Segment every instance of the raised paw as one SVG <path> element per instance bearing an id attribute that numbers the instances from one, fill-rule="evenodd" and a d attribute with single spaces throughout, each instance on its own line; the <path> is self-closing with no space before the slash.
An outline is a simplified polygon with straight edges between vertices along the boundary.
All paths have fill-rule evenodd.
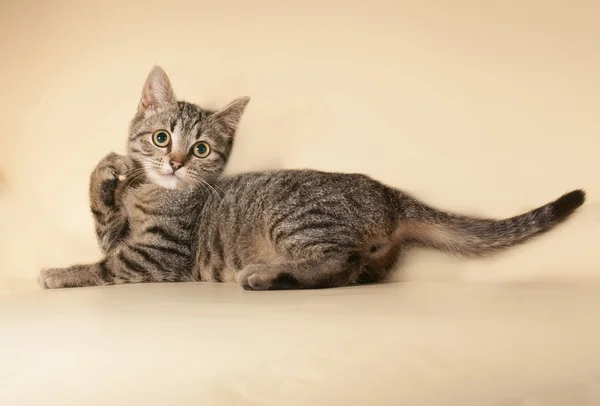
<path id="1" fill-rule="evenodd" d="M 116 191 L 119 183 L 129 178 L 133 178 L 138 173 L 134 173 L 134 166 L 132 160 L 128 157 L 114 153 L 110 153 L 101 160 L 92 173 L 90 183 L 90 189 L 93 200 L 98 200 L 103 204 L 109 206 L 114 206 L 116 202 Z"/>
<path id="2" fill-rule="evenodd" d="M 297 279 L 284 267 L 277 265 L 272 265 L 254 264 L 246 267 L 239 273 L 237 279 L 239 284 L 246 290 L 253 290 L 255 291 L 270 290 L 299 289 L 301 285 Z"/>

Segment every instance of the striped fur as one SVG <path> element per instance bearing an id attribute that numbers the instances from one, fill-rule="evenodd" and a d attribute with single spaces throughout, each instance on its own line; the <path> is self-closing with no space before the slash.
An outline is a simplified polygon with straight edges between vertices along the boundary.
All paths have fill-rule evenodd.
<path id="1" fill-rule="evenodd" d="M 406 249 L 415 246 L 429 247 L 461 255 L 477 256 L 492 254 L 526 241 L 553 228 L 584 203 L 585 193 L 577 189 L 535 210 L 506 220 L 481 219 L 446 213 L 426 205 L 403 192 L 360 174 L 331 173 L 308 170 L 293 170 L 252 173 L 229 177 L 221 176 L 232 148 L 235 130 L 249 99 L 239 99 L 217 112 L 202 110 L 198 106 L 176 100 L 166 73 L 155 67 L 145 84 L 139 110 L 130 127 L 128 156 L 109 154 L 97 165 L 90 178 L 90 203 L 99 242 L 105 257 L 97 263 L 41 271 L 39 282 L 44 289 L 147 282 L 174 282 L 191 281 L 236 282 L 249 290 L 323 288 L 384 281 L 395 267 Z M 158 130 L 169 131 L 170 144 L 160 148 L 151 140 Z M 210 154 L 201 158 L 193 154 L 198 141 L 210 145 Z"/>

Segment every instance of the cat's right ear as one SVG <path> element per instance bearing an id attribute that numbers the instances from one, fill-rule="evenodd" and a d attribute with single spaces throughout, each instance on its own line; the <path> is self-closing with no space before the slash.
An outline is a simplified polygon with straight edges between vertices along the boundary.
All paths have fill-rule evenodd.
<path id="1" fill-rule="evenodd" d="M 173 91 L 171 83 L 165 71 L 159 66 L 155 66 L 149 74 L 143 87 L 142 96 L 138 107 L 138 111 L 148 113 L 150 113 L 161 110 L 177 102 Z"/>

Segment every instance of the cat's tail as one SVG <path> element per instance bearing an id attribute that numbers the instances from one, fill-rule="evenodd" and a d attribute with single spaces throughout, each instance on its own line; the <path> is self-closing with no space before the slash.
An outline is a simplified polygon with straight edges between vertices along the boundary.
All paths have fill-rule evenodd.
<path id="1" fill-rule="evenodd" d="M 585 192 L 581 190 L 575 190 L 564 195 L 552 202 L 524 214 L 502 220 L 482 219 L 446 213 L 432 208 L 409 197 L 404 203 L 405 210 L 400 226 L 398 230 L 403 240 L 408 240 L 423 246 L 439 249 L 460 255 L 479 256 L 491 254 L 522 243 L 535 236 L 546 232 L 565 220 L 585 202 Z"/>

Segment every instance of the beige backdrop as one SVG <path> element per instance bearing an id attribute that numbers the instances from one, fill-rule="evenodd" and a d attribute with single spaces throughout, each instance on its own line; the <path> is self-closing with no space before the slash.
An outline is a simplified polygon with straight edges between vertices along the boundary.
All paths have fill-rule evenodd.
<path id="1" fill-rule="evenodd" d="M 599 143 L 600 76 L 600 3 L 591 0 L 535 1 L 311 1 L 160 1 L 72 1 L 3 1 L 0 6 L 0 121 L 2 125 L 0 152 L 0 293 L 37 288 L 34 281 L 39 268 L 95 260 L 99 255 L 87 206 L 87 179 L 96 162 L 111 149 L 122 150 L 129 120 L 136 107 L 144 78 L 155 62 L 167 69 L 178 96 L 214 108 L 242 95 L 252 95 L 229 169 L 230 173 L 265 168 L 313 167 L 328 170 L 364 172 L 446 209 L 504 217 L 542 204 L 573 188 L 585 187 L 589 194 L 588 213 L 556 233 L 490 261 L 459 260 L 432 253 L 417 253 L 409 258 L 405 275 L 409 278 L 472 278 L 483 279 L 599 276 L 600 254 L 597 250 L 600 221 L 593 205 L 600 202 Z"/>

